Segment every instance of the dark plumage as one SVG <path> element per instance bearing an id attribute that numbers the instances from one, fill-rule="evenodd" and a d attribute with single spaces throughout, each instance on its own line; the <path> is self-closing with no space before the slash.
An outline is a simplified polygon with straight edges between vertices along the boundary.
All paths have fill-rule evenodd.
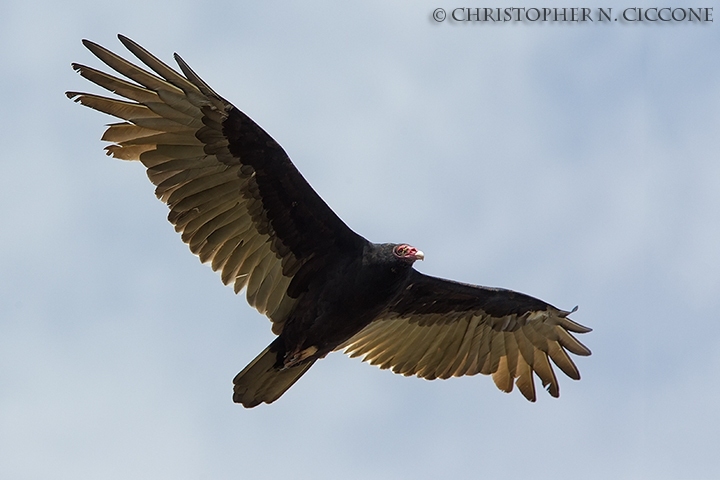
<path id="1" fill-rule="evenodd" d="M 233 283 L 236 293 L 246 288 L 248 303 L 270 318 L 277 338 L 234 379 L 234 401 L 249 407 L 275 401 L 318 359 L 339 348 L 397 373 L 431 379 L 480 373 L 491 374 L 498 388 L 509 393 L 515 383 L 527 399 L 535 401 L 534 373 L 553 396 L 559 396 L 559 388 L 549 358 L 571 379 L 581 378 L 567 352 L 587 356 L 591 352 L 570 334 L 591 331 L 567 318 L 570 314 L 535 298 L 513 291 L 468 285 L 427 276 L 415 270 L 412 263 L 423 258 L 422 252 L 406 244 L 373 244 L 349 229 L 302 177 L 280 145 L 252 120 L 212 90 L 175 54 L 182 76 L 126 37 L 118 36 L 123 44 L 156 74 L 145 71 L 91 41 L 82 42 L 93 54 L 132 83 L 77 63 L 72 67 L 84 77 L 128 100 L 119 100 L 74 91 L 66 94 L 82 104 L 125 120 L 109 126 L 102 139 L 111 142 L 107 154 L 126 160 L 138 160 L 146 166 L 157 195 L 171 209 L 168 218 L 193 252 L 219 272 L 225 284 Z"/>

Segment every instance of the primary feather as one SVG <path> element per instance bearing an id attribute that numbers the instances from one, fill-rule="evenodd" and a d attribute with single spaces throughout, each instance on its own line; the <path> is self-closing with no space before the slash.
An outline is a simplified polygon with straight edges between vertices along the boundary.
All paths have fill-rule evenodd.
<path id="1" fill-rule="evenodd" d="M 424 275 L 413 269 L 413 263 L 423 258 L 422 252 L 405 244 L 373 244 L 351 230 L 326 204 L 299 173 L 281 146 L 250 118 L 216 93 L 176 54 L 182 75 L 131 40 L 120 35 L 120 40 L 151 72 L 86 39 L 83 45 L 125 80 L 81 64 L 71 65 L 84 78 L 118 95 L 121 99 L 68 91 L 68 98 L 125 121 L 109 125 L 102 139 L 113 143 L 105 149 L 112 157 L 143 162 L 157 195 L 170 209 L 168 218 L 193 253 L 220 273 L 223 283 L 233 285 L 236 292 L 246 289 L 247 302 L 271 319 L 277 339 L 235 377 L 234 400 L 248 407 L 275 401 L 318 359 L 337 349 L 397 373 L 432 379 L 481 373 L 491 375 L 498 388 L 509 393 L 515 384 L 530 401 L 535 401 L 534 374 L 553 396 L 559 396 L 559 387 L 549 359 L 573 380 L 581 376 L 567 352 L 588 356 L 591 352 L 571 334 L 591 331 L 569 319 L 568 313 L 537 299 L 513 291 L 462 284 Z"/>

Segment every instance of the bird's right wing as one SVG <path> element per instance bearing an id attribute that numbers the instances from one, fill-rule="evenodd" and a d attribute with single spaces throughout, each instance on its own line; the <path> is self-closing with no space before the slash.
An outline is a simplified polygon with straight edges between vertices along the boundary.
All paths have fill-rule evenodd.
<path id="1" fill-rule="evenodd" d="M 84 78 L 126 99 L 121 100 L 86 93 L 68 92 L 68 97 L 84 105 L 125 120 L 109 126 L 102 139 L 114 143 L 106 148 L 109 155 L 126 160 L 138 160 L 143 163 L 160 199 L 170 207 L 169 220 L 193 252 L 219 272 L 225 284 L 233 283 L 236 293 L 247 287 L 247 301 L 273 321 L 273 332 L 280 333 L 287 314 L 306 284 L 322 267 L 328 256 L 340 251 L 361 252 L 365 240 L 348 228 L 317 194 L 297 170 L 279 144 L 247 116 L 217 94 L 187 66 L 179 56 L 175 56 L 184 76 L 166 65 L 130 39 L 119 35 L 122 43 L 155 73 L 144 70 L 102 47 L 87 40 L 82 42 L 93 54 L 129 81 L 80 64 L 72 66 Z"/>
<path id="2" fill-rule="evenodd" d="M 514 382 L 529 401 L 536 401 L 533 374 L 537 375 L 553 397 L 559 396 L 559 386 L 548 358 L 567 375 L 576 380 L 581 377 L 578 370 L 566 351 L 583 356 L 590 355 L 590 350 L 573 337 L 571 333 L 585 333 L 592 330 L 568 319 L 569 312 L 560 310 L 538 299 L 509 290 L 468 285 L 425 275 L 413 270 L 411 278 L 405 289 L 378 318 L 338 348 L 343 349 L 352 357 L 363 356 L 363 360 L 384 369 L 389 367 L 396 373 L 432 379 L 481 373 L 492 376 L 498 388 L 506 392 L 512 391 Z"/>

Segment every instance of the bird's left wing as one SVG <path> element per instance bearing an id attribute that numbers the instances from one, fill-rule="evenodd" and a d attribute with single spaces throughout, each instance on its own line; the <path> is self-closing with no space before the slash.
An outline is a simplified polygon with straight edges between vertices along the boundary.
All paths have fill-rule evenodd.
<path id="1" fill-rule="evenodd" d="M 509 290 L 468 285 L 425 275 L 413 270 L 411 278 L 405 289 L 378 318 L 338 348 L 343 349 L 352 357 L 363 356 L 363 360 L 384 369 L 390 368 L 396 373 L 419 376 L 427 379 L 446 378 L 480 373 L 492 376 L 498 388 L 506 392 L 512 391 L 514 382 L 529 401 L 536 401 L 533 373 L 537 375 L 552 396 L 559 397 L 559 386 L 549 359 L 571 378 L 578 380 L 581 374 L 566 352 L 584 356 L 590 355 L 590 350 L 573 337 L 571 333 L 586 333 L 592 330 L 568 319 L 570 312 L 560 310 L 538 299 Z"/>
<path id="2" fill-rule="evenodd" d="M 101 139 L 114 143 L 105 148 L 111 156 L 126 160 L 138 160 L 146 166 L 150 180 L 156 185 L 156 195 L 171 208 L 168 218 L 193 252 L 219 272 L 224 284 L 234 284 L 236 293 L 247 287 L 247 302 L 273 321 L 273 331 L 279 335 L 290 310 L 307 283 L 337 251 L 361 253 L 366 241 L 346 226 L 304 179 L 279 144 L 246 115 L 216 93 L 176 55 L 182 74 L 169 67 L 132 40 L 119 35 L 122 43 L 153 72 L 141 68 L 93 42 L 83 42 L 92 53 L 127 80 L 80 64 L 72 65 L 86 79 L 125 98 L 118 99 L 77 92 L 67 92 L 68 96 L 84 105 L 125 120 L 110 125 Z"/>

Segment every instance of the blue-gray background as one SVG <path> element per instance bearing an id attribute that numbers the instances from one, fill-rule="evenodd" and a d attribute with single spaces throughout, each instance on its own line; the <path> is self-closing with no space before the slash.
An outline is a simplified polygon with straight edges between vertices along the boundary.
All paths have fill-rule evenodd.
<path id="1" fill-rule="evenodd" d="M 720 130 L 719 24 L 437 24 L 430 17 L 436 7 L 481 6 L 432 1 L 382 2 L 261 2 L 58 2 L 9 0 L 0 14 L 1 159 L 0 166 L 0 479 L 266 479 L 607 478 L 702 479 L 719 478 L 720 319 L 720 168 L 717 137 Z M 69 68 L 72 61 L 101 65 L 79 42 L 84 37 L 123 52 L 114 35 L 121 31 L 170 63 L 175 50 L 217 91 L 247 112 L 283 145 L 310 183 L 351 227 L 373 241 L 405 241 L 422 248 L 428 258 L 418 268 L 429 274 L 524 291 L 564 308 L 581 307 L 572 318 L 595 329 L 581 338 L 595 353 L 577 361 L 584 378 L 578 383 L 562 377 L 560 400 L 541 392 L 533 405 L 516 392 L 505 396 L 484 376 L 430 382 L 391 374 L 337 353 L 320 362 L 277 403 L 247 411 L 231 402 L 231 378 L 272 339 L 268 323 L 186 250 L 169 223 L 140 166 L 104 157 L 99 139 L 108 117 L 67 101 L 64 90 L 95 90 Z M 658 4 L 605 2 L 604 7 L 663 6 Z M 527 0 L 521 6 L 553 6 Z"/>

